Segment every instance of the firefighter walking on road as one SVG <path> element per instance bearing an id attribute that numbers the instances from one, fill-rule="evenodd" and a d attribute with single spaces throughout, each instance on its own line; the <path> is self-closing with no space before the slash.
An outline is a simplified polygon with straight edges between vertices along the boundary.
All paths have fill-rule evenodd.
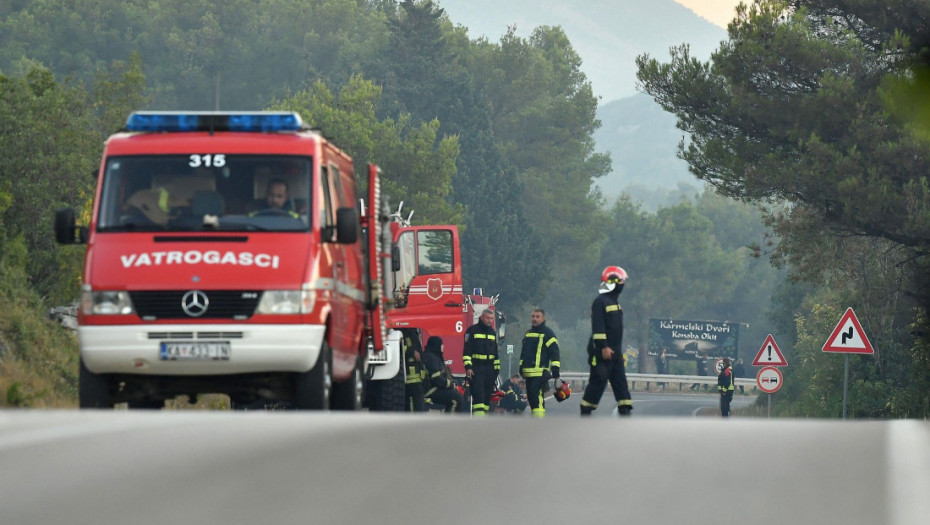
<path id="1" fill-rule="evenodd" d="M 519 365 L 521 374 L 526 380 L 527 400 L 531 408 L 532 417 L 540 418 L 545 417 L 544 395 L 550 378 L 559 378 L 560 364 L 560 352 L 558 342 L 554 331 L 545 324 L 545 312 L 541 309 L 534 309 L 531 315 L 531 321 L 532 327 L 525 334 L 523 339 Z"/>
<path id="2" fill-rule="evenodd" d="M 624 359 L 622 353 L 623 313 L 617 298 L 622 291 L 627 275 L 626 271 L 617 266 L 608 266 L 602 273 L 598 296 L 593 302 L 591 315 L 592 331 L 587 350 L 591 369 L 588 384 L 585 390 L 580 407 L 582 416 L 589 416 L 597 408 L 608 382 L 613 390 L 620 416 L 629 416 L 633 407 L 625 371 Z"/>
<path id="3" fill-rule="evenodd" d="M 472 401 L 472 415 L 477 416 L 486 416 L 490 408 L 490 399 L 493 392 L 500 368 L 496 332 L 493 326 L 494 311 L 487 307 L 480 315 L 479 322 L 468 328 L 465 333 L 465 342 L 463 354 L 463 362 L 469 382 Z"/>
<path id="4" fill-rule="evenodd" d="M 720 394 L 720 407 L 722 417 L 729 417 L 731 401 L 734 395 L 734 375 L 731 367 L 731 363 L 730 359 L 725 357 L 722 361 L 722 369 L 718 376 L 718 390 Z"/>

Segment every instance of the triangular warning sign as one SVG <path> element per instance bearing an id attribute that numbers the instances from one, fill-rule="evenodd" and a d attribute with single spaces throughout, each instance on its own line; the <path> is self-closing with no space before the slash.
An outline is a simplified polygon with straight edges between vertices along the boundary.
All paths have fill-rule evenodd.
<path id="1" fill-rule="evenodd" d="M 823 347 L 823 352 L 874 354 L 874 350 L 868 339 L 851 307 L 850 306 L 845 313 Z"/>
<path id="2" fill-rule="evenodd" d="M 774 340 L 773 336 L 770 333 L 766 338 L 752 363 L 753 366 L 787 366 L 787 362 Z"/>

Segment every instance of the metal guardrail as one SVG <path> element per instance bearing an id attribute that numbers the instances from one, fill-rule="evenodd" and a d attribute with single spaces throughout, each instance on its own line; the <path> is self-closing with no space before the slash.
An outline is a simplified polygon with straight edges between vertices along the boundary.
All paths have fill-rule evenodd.
<path id="1" fill-rule="evenodd" d="M 717 376 L 678 375 L 631 373 L 627 373 L 626 376 L 631 389 L 636 389 L 636 383 L 646 383 L 646 389 L 650 389 L 653 384 L 678 385 L 678 389 L 682 390 L 684 385 L 690 386 L 695 384 L 704 385 L 710 385 L 716 392 Z M 580 382 L 583 386 L 589 378 L 589 373 L 569 372 L 561 372 L 559 378 L 572 382 Z M 735 385 L 747 388 L 757 389 L 757 384 L 755 378 L 735 378 Z"/>

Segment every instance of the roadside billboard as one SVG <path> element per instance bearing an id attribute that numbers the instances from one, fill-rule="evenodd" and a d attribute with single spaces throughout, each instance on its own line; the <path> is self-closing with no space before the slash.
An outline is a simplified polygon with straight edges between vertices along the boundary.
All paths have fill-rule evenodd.
<path id="1" fill-rule="evenodd" d="M 664 349 L 666 358 L 675 360 L 718 359 L 725 357 L 735 360 L 738 352 L 739 323 L 726 321 L 705 321 L 662 319 L 649 319 L 649 343 L 648 356 L 659 356 Z"/>

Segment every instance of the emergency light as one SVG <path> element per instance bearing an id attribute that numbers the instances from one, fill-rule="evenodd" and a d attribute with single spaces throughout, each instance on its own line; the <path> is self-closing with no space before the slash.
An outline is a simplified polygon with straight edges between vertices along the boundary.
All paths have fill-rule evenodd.
<path id="1" fill-rule="evenodd" d="M 204 131 L 262 132 L 297 131 L 304 128 L 300 115 L 294 112 L 208 112 L 140 111 L 130 114 L 126 124 L 126 130 L 138 132 L 181 132 Z"/>

